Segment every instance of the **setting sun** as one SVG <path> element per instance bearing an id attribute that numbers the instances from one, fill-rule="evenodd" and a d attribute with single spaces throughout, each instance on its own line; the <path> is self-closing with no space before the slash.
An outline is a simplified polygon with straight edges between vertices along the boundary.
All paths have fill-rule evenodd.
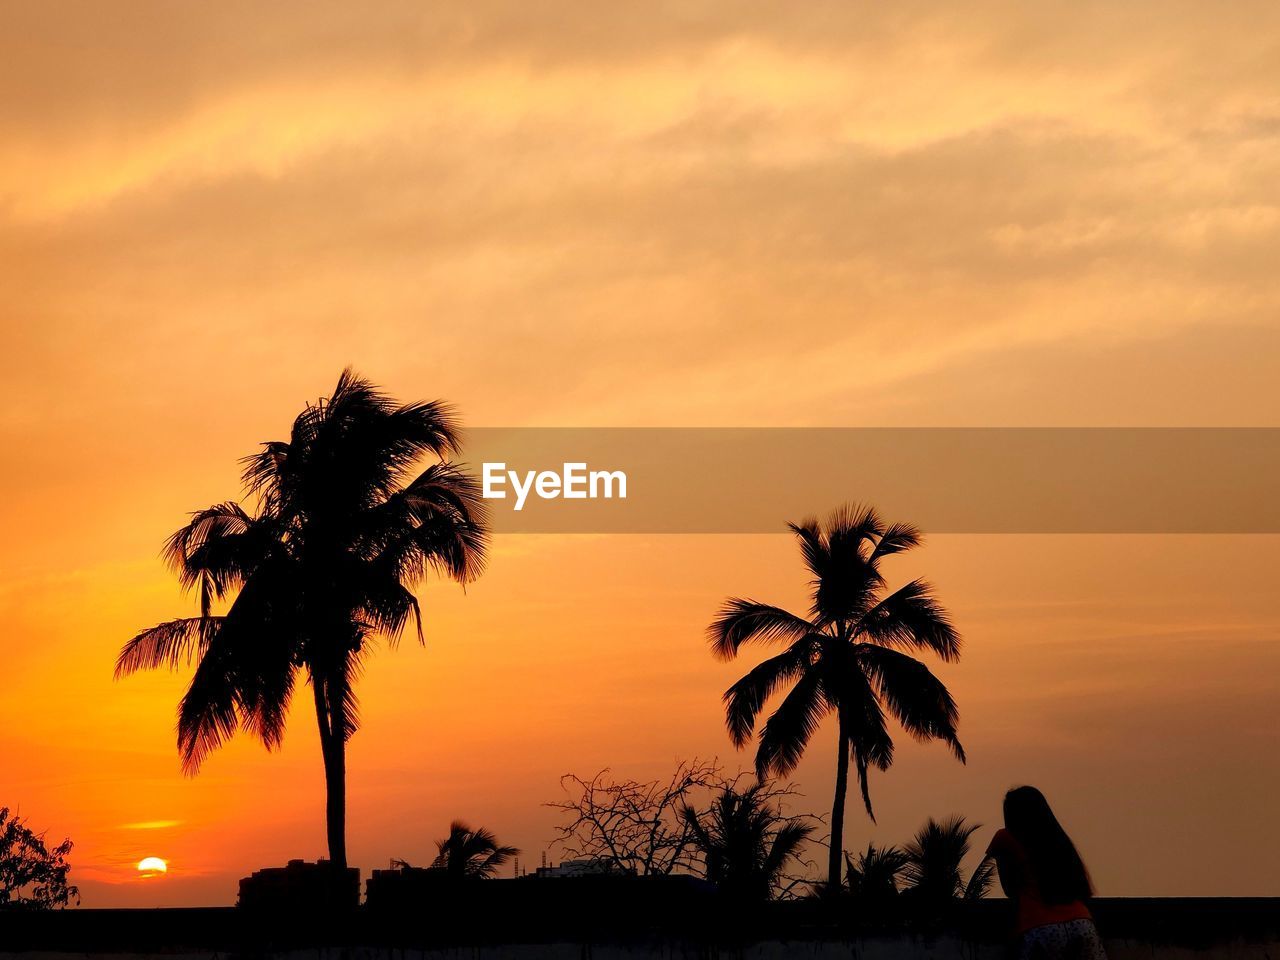
<path id="1" fill-rule="evenodd" d="M 137 865 L 137 870 L 146 875 L 154 875 L 167 873 L 168 867 L 167 862 L 163 859 L 154 856 L 150 856 L 141 860 Z"/>

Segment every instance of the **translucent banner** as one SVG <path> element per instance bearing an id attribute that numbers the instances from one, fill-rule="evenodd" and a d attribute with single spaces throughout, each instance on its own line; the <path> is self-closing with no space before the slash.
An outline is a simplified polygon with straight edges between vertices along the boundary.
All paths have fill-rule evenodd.
<path id="1" fill-rule="evenodd" d="M 886 517 L 909 521 L 933 533 L 1279 533 L 1280 428 L 482 428 L 469 431 L 462 461 L 484 484 L 496 533 L 762 533 L 784 531 L 786 522 L 827 511 L 848 501 L 874 504 Z"/>

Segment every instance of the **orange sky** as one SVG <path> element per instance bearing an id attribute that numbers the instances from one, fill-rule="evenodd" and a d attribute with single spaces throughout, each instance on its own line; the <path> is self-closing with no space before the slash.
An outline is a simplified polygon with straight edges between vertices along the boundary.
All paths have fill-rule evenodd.
<path id="1" fill-rule="evenodd" d="M 156 555 L 186 511 L 237 494 L 235 459 L 274 436 L 350 362 L 403 399 L 447 397 L 476 425 L 1275 425 L 1280 349 L 1274 259 L 1280 232 L 1280 14 L 1273 4 L 1007 4 L 972 4 L 952 15 L 928 5 L 674 5 L 595 11 L 581 4 L 291 4 L 6 6 L 0 14 L 0 384 L 0 645 L 0 800 L 77 845 L 73 860 L 88 905 L 230 902 L 236 878 L 259 866 L 323 853 L 321 769 L 311 719 L 300 711 L 278 756 L 239 740 L 185 780 L 173 752 L 173 709 L 184 678 L 156 675 L 111 682 L 113 654 L 136 629 L 190 609 Z M 935 748 L 903 747 L 895 770 L 874 783 L 882 820 L 874 830 L 850 805 L 849 844 L 901 840 L 929 814 L 962 813 L 991 825 L 1008 784 L 1042 785 L 1079 841 L 1104 894 L 1277 894 L 1277 644 L 1277 537 L 937 537 L 899 568 L 933 578 L 969 643 L 961 663 L 939 669 L 960 699 L 967 768 Z M 395 856 L 421 860 L 456 815 L 486 824 L 535 859 L 551 837 L 558 775 L 611 765 L 622 775 L 660 774 L 679 755 L 730 755 L 718 695 L 741 667 L 711 661 L 700 631 L 728 593 L 799 605 L 805 579 L 786 537 L 545 537 L 499 539 L 489 574 L 465 596 L 447 585 L 427 589 L 428 646 L 376 657 L 363 684 L 364 728 L 351 745 L 351 857 L 367 870 Z M 821 736 L 795 777 L 815 810 L 827 808 L 834 746 Z M 151 853 L 173 861 L 169 876 L 138 881 L 131 864 Z"/>

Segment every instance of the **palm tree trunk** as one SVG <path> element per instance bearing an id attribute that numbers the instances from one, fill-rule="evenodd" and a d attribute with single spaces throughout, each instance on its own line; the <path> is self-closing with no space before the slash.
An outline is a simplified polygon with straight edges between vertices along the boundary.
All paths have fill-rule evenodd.
<path id="1" fill-rule="evenodd" d="M 346 803 L 345 798 L 345 742 L 342 734 L 332 734 L 328 760 L 325 765 L 326 773 L 326 816 L 327 836 L 330 863 L 338 870 L 346 870 L 347 864 L 345 837 Z"/>
<path id="2" fill-rule="evenodd" d="M 842 715 L 839 722 L 837 773 L 831 823 L 828 874 L 828 891 L 833 894 L 840 888 L 842 878 L 843 832 L 849 765 L 849 746 L 846 725 Z"/>
<path id="3" fill-rule="evenodd" d="M 313 678 L 318 722 L 326 784 L 326 829 L 330 864 L 340 870 L 345 870 L 347 865 L 345 838 L 346 805 L 345 800 L 345 741 L 341 710 L 342 695 L 331 680 L 322 683 Z"/>

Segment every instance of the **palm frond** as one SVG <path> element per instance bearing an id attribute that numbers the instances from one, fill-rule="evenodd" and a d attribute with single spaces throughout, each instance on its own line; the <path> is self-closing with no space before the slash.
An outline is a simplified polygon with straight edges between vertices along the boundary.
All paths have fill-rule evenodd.
<path id="1" fill-rule="evenodd" d="M 860 793 L 867 815 L 873 823 L 877 822 L 869 789 L 869 772 L 872 767 L 885 772 L 892 765 L 894 753 L 894 744 L 882 720 L 879 727 L 869 726 L 855 735 L 850 744 Z"/>
<path id="2" fill-rule="evenodd" d="M 286 658 L 274 664 L 275 669 L 261 671 L 252 684 L 248 685 L 243 697 L 244 707 L 241 722 L 242 728 L 257 737 L 268 750 L 275 749 L 282 743 L 297 673 L 296 667 Z"/>
<path id="3" fill-rule="evenodd" d="M 932 597 L 930 584 L 917 578 L 878 602 L 859 619 L 855 628 L 855 635 L 872 642 L 898 647 L 931 650 L 945 661 L 955 661 L 960 655 L 960 638 L 943 607 Z"/>
<path id="4" fill-rule="evenodd" d="M 350 739 L 359 728 L 360 720 L 360 702 L 356 690 L 356 682 L 363 673 L 363 658 L 359 649 L 341 660 L 340 669 L 342 673 L 340 709 L 339 711 L 344 741 Z"/>
<path id="5" fill-rule="evenodd" d="M 206 755 L 241 727 L 257 735 L 270 750 L 280 743 L 296 670 L 294 610 L 287 575 L 272 577 L 265 571 L 245 585 L 212 632 L 179 708 L 178 745 L 185 771 L 195 773 Z"/>
<path id="6" fill-rule="evenodd" d="M 996 873 L 996 863 L 993 857 L 985 857 L 974 869 L 965 886 L 962 898 L 969 901 L 984 899 L 995 881 Z"/>
<path id="7" fill-rule="evenodd" d="M 707 630 L 707 634 L 714 656 L 726 661 L 734 658 L 742 645 L 748 642 L 794 642 L 813 631 L 814 627 L 810 622 L 778 607 L 746 599 L 733 597 L 727 600 Z"/>
<path id="8" fill-rule="evenodd" d="M 680 817 L 691 844 L 701 854 L 703 875 L 718 886 L 723 894 L 735 900 L 761 901 L 784 888 L 786 868 L 801 856 L 803 846 L 813 832 L 813 825 L 808 817 L 787 817 L 782 811 L 781 798 L 787 791 L 777 791 L 765 782 L 757 782 L 745 788 L 739 788 L 736 781 L 721 787 L 706 810 L 699 810 L 686 802 L 681 809 Z"/>
<path id="9" fill-rule="evenodd" d="M 809 671 L 799 679 L 766 723 L 761 733 L 756 759 L 756 775 L 763 780 L 772 775 L 783 777 L 792 772 L 803 754 L 805 747 L 830 707 L 823 691 L 821 675 L 816 671 Z"/>
<path id="10" fill-rule="evenodd" d="M 788 864 L 799 857 L 805 845 L 811 838 L 815 830 L 814 824 L 797 821 L 791 821 L 780 826 L 774 834 L 763 865 L 763 871 L 773 885 L 779 882 Z"/>
<path id="11" fill-rule="evenodd" d="M 923 535 L 920 530 L 912 525 L 904 523 L 893 523 L 879 536 L 875 547 L 870 556 L 870 560 L 873 564 L 883 557 L 903 552 L 919 546 L 923 539 Z"/>
<path id="12" fill-rule="evenodd" d="M 203 655 L 213 634 L 222 622 L 222 617 L 192 617 L 178 619 L 159 624 L 141 632 L 125 644 L 117 658 L 114 675 L 118 679 L 142 669 L 154 669 L 164 667 L 176 669 Z"/>
<path id="13" fill-rule="evenodd" d="M 470 878 L 483 879 L 493 877 L 500 867 L 520 854 L 520 850 L 513 846 L 499 844 L 494 834 L 485 828 L 472 829 L 462 821 L 456 820 L 450 824 L 449 834 L 437 842 L 437 855 L 431 866 L 443 869 L 456 878 Z"/>
<path id="14" fill-rule="evenodd" d="M 307 452 L 315 467 L 327 477 L 332 490 L 348 501 L 364 500 L 365 505 L 384 499 L 406 480 L 409 469 L 428 453 L 439 457 L 455 453 L 459 447 L 458 427 L 452 407 L 439 402 L 413 403 L 399 406 L 370 382 L 347 369 L 329 399 L 314 416 L 315 428 Z"/>
<path id="15" fill-rule="evenodd" d="M 488 544 L 489 512 L 474 478 L 453 465 L 437 464 L 424 471 L 412 484 L 362 515 L 357 551 L 376 563 L 381 576 L 392 577 L 410 585 L 421 581 L 430 569 L 465 585 L 478 577 L 483 570 Z"/>
<path id="16" fill-rule="evenodd" d="M 905 875 L 910 886 L 931 899 L 944 900 L 961 896 L 964 888 L 961 870 L 963 862 L 969 853 L 971 836 L 982 825 L 966 823 L 965 817 L 952 816 L 940 821 L 930 818 L 905 848 L 908 860 Z"/>
<path id="17" fill-rule="evenodd" d="M 395 577 L 370 576 L 362 592 L 361 608 L 356 613 L 357 617 L 367 622 L 372 630 L 384 636 L 391 647 L 395 647 L 406 626 L 412 621 L 420 644 L 425 642 L 424 638 L 420 605 L 415 595 Z"/>
<path id="18" fill-rule="evenodd" d="M 828 699 L 834 703 L 841 719 L 840 728 L 846 741 L 844 746 L 854 763 L 854 771 L 868 817 L 875 823 L 876 818 L 869 790 L 869 770 L 873 767 L 885 771 L 892 765 L 895 746 L 887 729 L 885 715 L 875 690 L 858 664 L 850 647 L 842 646 L 834 650 L 825 664 L 824 689 Z"/>
<path id="19" fill-rule="evenodd" d="M 223 651 L 211 651 L 202 658 L 179 705 L 177 734 L 178 748 L 184 772 L 190 775 L 197 772 L 207 754 L 221 745 L 234 734 L 240 725 L 240 704 L 234 668 Z"/>
<path id="20" fill-rule="evenodd" d="M 818 519 L 814 517 L 808 517 L 798 523 L 788 523 L 788 527 L 797 539 L 805 565 L 811 574 L 815 585 L 825 576 L 830 560 L 830 555 L 826 538 Z"/>
<path id="21" fill-rule="evenodd" d="M 858 855 L 856 860 L 846 855 L 846 874 L 850 891 L 854 895 L 864 899 L 875 900 L 890 898 L 898 893 L 899 879 L 908 862 L 907 854 L 896 846 L 877 847 L 869 842 L 866 850 Z"/>
<path id="22" fill-rule="evenodd" d="M 799 677 L 809 665 L 803 639 L 790 649 L 759 664 L 731 686 L 723 695 L 728 730 L 735 746 L 741 748 L 749 741 L 754 731 L 756 720 L 767 699 L 781 686 Z"/>
<path id="23" fill-rule="evenodd" d="M 901 652 L 872 644 L 858 644 L 855 649 L 857 658 L 891 713 L 907 732 L 917 740 L 940 739 L 947 743 L 956 757 L 964 763 L 965 754 L 956 734 L 959 717 L 958 707 L 945 685 L 932 674 L 926 665 Z"/>
<path id="24" fill-rule="evenodd" d="M 867 544 L 873 544 L 885 534 L 885 526 L 875 509 L 869 505 L 855 504 L 846 504 L 832 511 L 826 522 L 826 539 L 832 564 L 843 565 L 865 563 L 870 560 L 870 553 L 865 549 Z"/>
<path id="25" fill-rule="evenodd" d="M 885 584 L 876 564 L 870 558 L 871 548 L 884 530 L 883 523 L 873 508 L 867 506 L 847 505 L 835 510 L 828 518 L 819 541 L 826 547 L 821 574 L 812 584 L 811 618 L 817 626 L 824 628 L 834 624 L 841 625 L 863 613 L 874 601 L 876 592 Z"/>
<path id="26" fill-rule="evenodd" d="M 262 495 L 275 488 L 292 474 L 290 460 L 292 448 L 288 442 L 274 441 L 261 444 L 262 449 L 242 459 L 242 482 L 251 494 Z"/>
<path id="27" fill-rule="evenodd" d="M 266 557 L 271 548 L 272 536 L 266 519 L 251 517 L 235 502 L 214 505 L 193 514 L 191 520 L 168 539 L 164 551 L 165 558 L 178 575 L 182 587 L 188 590 L 198 588 L 201 615 L 209 616 L 215 600 L 222 599 L 239 586 Z"/>

